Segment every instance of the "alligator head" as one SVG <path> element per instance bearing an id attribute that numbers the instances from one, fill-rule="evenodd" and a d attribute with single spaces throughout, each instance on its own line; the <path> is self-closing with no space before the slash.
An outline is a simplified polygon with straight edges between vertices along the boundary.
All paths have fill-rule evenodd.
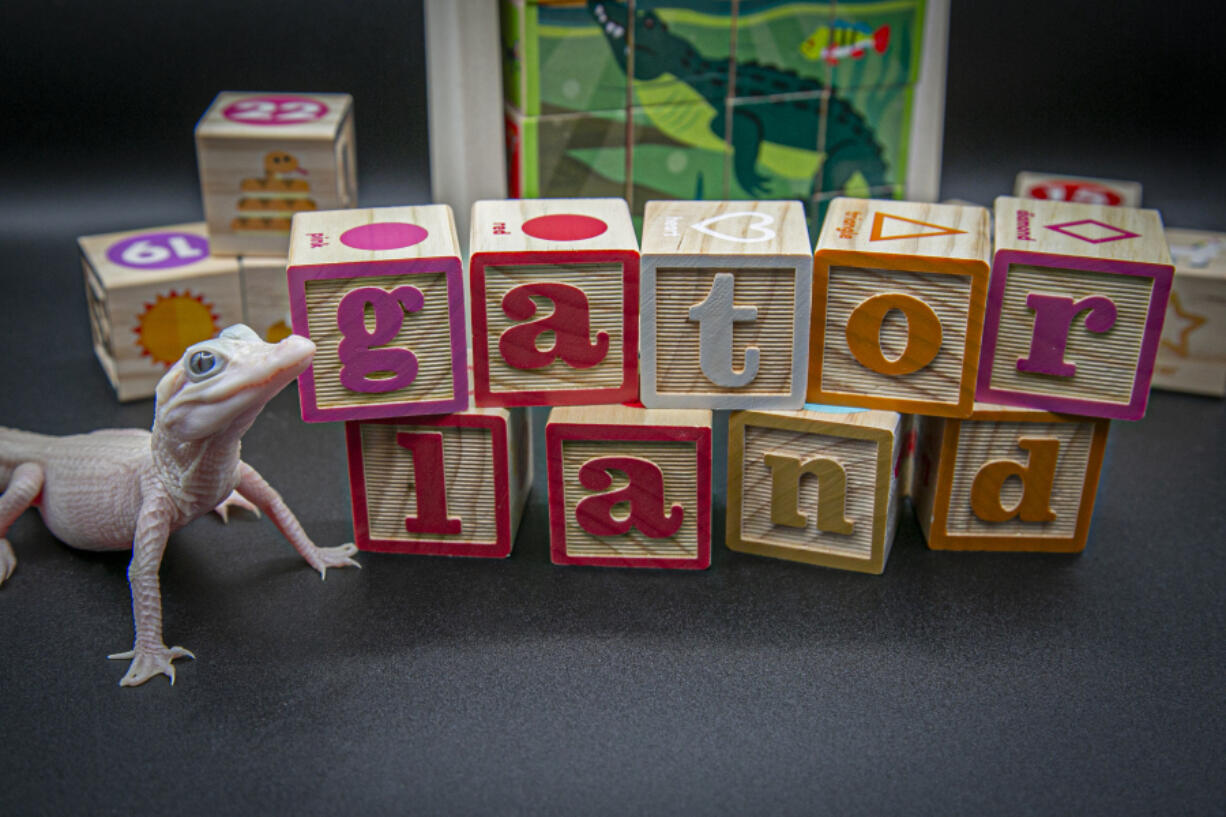
<path id="1" fill-rule="evenodd" d="M 679 66 L 673 64 L 679 56 L 690 50 L 687 43 L 669 32 L 665 23 L 651 10 L 635 11 L 633 39 L 634 45 L 634 78 L 641 80 L 655 79 L 665 73 L 681 74 Z M 587 0 L 588 11 L 600 26 L 612 49 L 613 55 L 624 72 L 627 66 L 628 39 L 627 35 L 629 11 L 625 3 L 614 0 Z"/>

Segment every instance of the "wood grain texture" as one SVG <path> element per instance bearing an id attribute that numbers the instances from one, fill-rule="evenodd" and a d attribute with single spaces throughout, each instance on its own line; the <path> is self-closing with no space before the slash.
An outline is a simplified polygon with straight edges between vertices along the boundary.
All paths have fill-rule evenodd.
<path id="1" fill-rule="evenodd" d="M 552 199 L 518 199 L 477 201 L 472 207 L 469 254 L 531 252 L 639 250 L 628 206 L 623 198 Z M 544 239 L 525 232 L 523 226 L 525 222 L 542 217 L 576 215 L 605 222 L 606 230 L 588 238 Z"/>
<path id="2" fill-rule="evenodd" d="M 642 255 L 733 256 L 742 258 L 736 265 L 751 263 L 744 259 L 810 255 L 811 247 L 802 207 L 799 202 L 773 201 L 655 201 L 646 203 L 643 221 Z"/>
<path id="3" fill-rule="evenodd" d="M 449 257 L 460 258 L 460 249 L 451 208 L 447 204 L 307 212 L 294 215 L 289 251 L 289 266 L 328 264 Z M 389 223 L 416 225 L 427 232 L 425 239 L 405 246 L 373 250 L 346 245 L 340 240 L 346 231 L 368 225 Z"/>
<path id="4" fill-rule="evenodd" d="M 951 204 L 939 204 L 840 197 L 832 200 L 817 242 L 817 251 L 832 250 L 981 262 L 987 265 L 991 254 L 991 237 L 988 211 L 983 207 Z M 892 267 L 887 261 L 883 266 Z"/>
<path id="5" fill-rule="evenodd" d="M 1226 234 L 1187 230 L 1167 229 L 1167 239 L 1175 264 L 1175 274 L 1152 382 L 1154 388 L 1226 397 Z"/>
<path id="6" fill-rule="evenodd" d="M 995 250 L 1018 250 L 1099 259 L 1167 265 L 1171 263 L 1160 214 L 1156 211 L 1098 204 L 1084 204 L 1000 196 L 995 201 Z M 1063 228 L 1084 235 L 1081 239 L 1051 228 L 1091 220 L 1108 227 L 1085 224 Z M 1138 235 L 1114 240 L 1086 241 L 1119 235 L 1118 229 Z"/>
<path id="7" fill-rule="evenodd" d="M 604 425 L 650 427 L 678 427 L 709 428 L 712 421 L 712 411 L 697 409 L 656 409 L 622 405 L 600 405 L 596 406 L 564 406 L 551 409 L 547 423 L 561 425 Z"/>
<path id="8" fill-rule="evenodd" d="M 1013 195 L 1018 198 L 1032 198 L 1036 187 L 1048 188 L 1043 197 L 1058 200 L 1067 200 L 1085 203 L 1097 203 L 1104 192 L 1115 193 L 1120 201 L 1102 202 L 1138 208 L 1142 202 L 1142 187 L 1141 182 L 1028 171 L 1022 171 L 1016 176 Z M 1074 198 L 1069 199 L 1065 183 L 1080 184 L 1087 189 L 1073 192 Z M 1106 188 L 1105 192 L 1098 188 Z"/>
<path id="9" fill-rule="evenodd" d="M 292 332 L 292 327 L 286 273 L 287 260 L 283 257 L 261 256 L 239 256 L 239 263 L 243 302 L 243 321 L 265 340 L 273 343 Z"/>

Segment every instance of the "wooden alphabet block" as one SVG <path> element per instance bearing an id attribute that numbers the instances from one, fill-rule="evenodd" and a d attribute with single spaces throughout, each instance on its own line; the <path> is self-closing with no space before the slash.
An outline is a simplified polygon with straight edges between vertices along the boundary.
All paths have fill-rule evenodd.
<path id="1" fill-rule="evenodd" d="M 286 272 L 287 259 L 283 257 L 265 256 L 242 256 L 238 257 L 243 303 L 243 321 L 268 342 L 277 342 L 292 333 L 292 320 L 290 312 Z"/>
<path id="2" fill-rule="evenodd" d="M 1078 552 L 1085 548 L 1106 444 L 1109 420 L 1055 414 L 1035 409 L 978 404 L 970 419 L 921 418 L 915 468 L 913 500 L 919 522 L 930 548 L 952 550 Z"/>
<path id="3" fill-rule="evenodd" d="M 1160 216 L 1155 210 L 999 197 L 996 201 L 995 251 L 976 396 L 977 401 L 1027 406 L 1083 415 L 1134 420 L 1144 416 L 1173 273 Z"/>
<path id="4" fill-rule="evenodd" d="M 509 555 L 532 481 L 530 424 L 525 409 L 478 408 L 449 415 L 346 422 L 350 483 L 356 543 L 360 549 L 380 552 L 501 558 Z"/>
<path id="5" fill-rule="evenodd" d="M 951 416 L 968 416 L 973 403 L 990 267 L 991 238 L 988 210 L 980 207 L 847 198 L 833 200 L 815 251 L 813 312 L 809 359 L 808 399 L 812 402 Z"/>
<path id="6" fill-rule="evenodd" d="M 446 205 L 303 213 L 295 215 L 287 273 L 293 332 L 311 338 L 318 348 L 311 367 L 299 378 L 303 420 L 311 422 L 380 418 L 461 411 L 468 407 L 467 340 L 460 255 L 451 208 Z"/>
<path id="7" fill-rule="evenodd" d="M 736 201 L 732 202 L 647 202 L 643 224 L 641 306 L 642 317 L 641 400 L 648 407 L 734 408 L 800 408 L 804 399 L 812 257 L 803 211 L 799 202 Z"/>
<path id="8" fill-rule="evenodd" d="M 1023 171 L 1015 178 L 1014 197 L 1115 206 L 1141 207 L 1142 186 L 1139 182 L 1057 174 Z"/>
<path id="9" fill-rule="evenodd" d="M 205 213 L 215 253 L 229 255 L 245 254 L 285 256 L 293 214 L 301 212 L 351 208 L 357 204 L 355 149 L 352 98 L 346 94 L 278 94 L 222 92 L 214 100 L 195 128 L 198 162 Z"/>
<path id="10" fill-rule="evenodd" d="M 237 258 L 212 256 L 205 224 L 195 223 L 78 238 L 95 353 L 120 401 L 153 397 L 158 381 L 191 344 L 213 337 L 220 330 L 243 319 Z"/>
<path id="11" fill-rule="evenodd" d="M 472 338 L 476 405 L 566 405 L 622 402 L 638 398 L 639 254 L 629 210 L 623 199 L 525 199 L 477 202 L 473 207 L 469 275 L 473 313 Z"/>
<path id="12" fill-rule="evenodd" d="M 876 410 L 845 409 L 835 406 L 815 406 L 797 411 L 738 411 L 729 416 L 727 542 L 731 550 L 849 570 L 882 574 L 893 542 L 899 514 L 903 440 L 902 414 Z"/>
<path id="13" fill-rule="evenodd" d="M 1152 382 L 1152 387 L 1207 395 L 1226 396 L 1226 234 L 1187 230 L 1167 229 L 1166 236 L 1175 267 L 1175 273 Z"/>
<path id="14" fill-rule="evenodd" d="M 711 563 L 711 412 L 702 410 L 656 410 L 616 405 L 553 408 L 546 426 L 547 471 L 552 562 L 556 564 L 663 568 L 706 569 Z"/>

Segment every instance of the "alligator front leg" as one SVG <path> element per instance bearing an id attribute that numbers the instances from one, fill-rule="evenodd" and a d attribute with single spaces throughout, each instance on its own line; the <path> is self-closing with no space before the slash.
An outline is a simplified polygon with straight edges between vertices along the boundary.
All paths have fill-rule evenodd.
<path id="1" fill-rule="evenodd" d="M 768 177 L 759 173 L 756 168 L 758 157 L 764 137 L 763 125 L 756 115 L 745 110 L 733 110 L 731 145 L 733 152 L 733 170 L 738 184 L 751 196 L 759 197 L 768 193 Z M 712 131 L 718 138 L 724 138 L 726 119 L 726 110 L 721 110 L 712 121 L 711 126 Z"/>
<path id="2" fill-rule="evenodd" d="M 16 565 L 16 559 L 6 535 L 13 522 L 35 501 L 43 486 L 44 474 L 42 467 L 35 463 L 23 463 L 14 469 L 0 499 L 0 585 L 12 575 Z"/>

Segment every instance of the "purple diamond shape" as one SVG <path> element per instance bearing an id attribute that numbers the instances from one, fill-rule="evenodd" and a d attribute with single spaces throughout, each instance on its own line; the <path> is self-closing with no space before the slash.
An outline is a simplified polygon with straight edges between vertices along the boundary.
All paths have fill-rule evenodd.
<path id="1" fill-rule="evenodd" d="M 1110 242 L 1128 238 L 1141 237 L 1136 233 L 1132 232 L 1089 218 L 1080 220 L 1053 225 L 1046 225 L 1048 229 L 1058 232 L 1073 238 L 1094 244 Z M 1113 233 L 1097 238 L 1092 238 L 1078 233 L 1068 228 L 1086 224 L 1095 225 Z"/>

